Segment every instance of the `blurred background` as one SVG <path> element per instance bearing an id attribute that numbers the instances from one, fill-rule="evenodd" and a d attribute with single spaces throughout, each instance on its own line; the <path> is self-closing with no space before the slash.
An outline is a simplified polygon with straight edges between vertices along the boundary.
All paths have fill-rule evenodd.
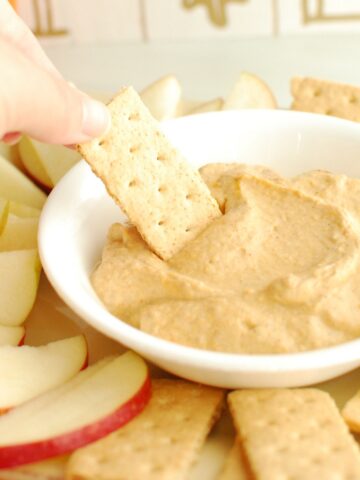
<path id="1" fill-rule="evenodd" d="M 307 75 L 360 84 L 360 63 L 358 56 L 360 41 L 360 0 L 11 0 L 13 6 L 36 34 L 50 57 L 68 80 L 89 91 L 112 93 L 125 83 L 141 89 L 164 74 L 174 73 L 182 83 L 186 97 L 202 100 L 224 94 L 230 89 L 241 71 L 250 71 L 262 77 L 272 88 L 281 106 L 286 107 L 290 104 L 289 79 L 296 75 Z"/>

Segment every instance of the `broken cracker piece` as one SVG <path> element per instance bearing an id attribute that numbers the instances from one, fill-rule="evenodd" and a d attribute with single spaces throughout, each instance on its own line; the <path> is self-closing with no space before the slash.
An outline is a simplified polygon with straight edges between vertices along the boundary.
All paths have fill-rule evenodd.
<path id="1" fill-rule="evenodd" d="M 143 412 L 124 427 L 104 438 L 75 452 L 70 458 L 67 468 L 66 480 L 160 480 L 184 480 L 212 426 L 219 416 L 222 407 L 224 395 L 221 390 L 179 380 L 160 379 L 152 381 L 153 391 L 152 398 Z"/>
<path id="2" fill-rule="evenodd" d="M 332 398 L 325 392 L 315 389 L 263 389 L 232 392 L 228 398 L 237 433 L 242 443 L 254 480 L 277 480 L 285 478 L 293 480 L 328 480 L 334 478 L 345 480 L 356 480 L 360 478 L 360 455 L 358 446 L 348 430 Z"/>
<path id="3" fill-rule="evenodd" d="M 79 151 L 104 183 L 109 193 L 124 211 L 153 251 L 166 261 L 191 240 L 215 218 L 220 215 L 220 210 L 198 172 L 192 169 L 180 152 L 171 145 L 133 88 L 129 87 L 121 90 L 108 106 L 112 116 L 112 128 L 100 139 L 94 139 L 87 143 L 78 146 Z"/>

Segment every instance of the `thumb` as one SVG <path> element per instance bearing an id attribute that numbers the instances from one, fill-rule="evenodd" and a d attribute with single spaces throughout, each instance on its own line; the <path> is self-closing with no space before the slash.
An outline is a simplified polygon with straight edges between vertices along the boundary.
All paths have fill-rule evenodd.
<path id="1" fill-rule="evenodd" d="M 99 136 L 110 127 L 110 116 L 106 107 L 101 103 L 94 100 L 71 86 L 64 80 L 47 71 L 31 61 L 16 47 L 0 39 L 1 76 L 0 85 L 0 138 L 11 132 L 18 131 L 26 133 L 38 140 L 49 143 L 71 144 L 84 142 L 95 136 Z"/>

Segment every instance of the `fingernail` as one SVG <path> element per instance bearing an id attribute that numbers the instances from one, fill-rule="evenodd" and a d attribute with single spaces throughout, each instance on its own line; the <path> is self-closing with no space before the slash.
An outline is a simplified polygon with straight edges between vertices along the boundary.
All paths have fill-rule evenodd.
<path id="1" fill-rule="evenodd" d="M 111 124 L 111 117 L 109 112 L 106 106 L 100 102 L 97 101 L 90 98 L 85 98 L 83 105 L 83 116 L 82 133 L 87 136 L 92 137 L 96 137 L 104 134 L 110 128 Z"/>

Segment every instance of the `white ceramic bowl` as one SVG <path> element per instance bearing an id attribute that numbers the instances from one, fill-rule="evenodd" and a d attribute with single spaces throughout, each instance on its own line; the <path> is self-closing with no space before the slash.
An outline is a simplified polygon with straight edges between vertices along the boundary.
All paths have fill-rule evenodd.
<path id="1" fill-rule="evenodd" d="M 61 181 L 50 195 L 41 216 L 39 236 L 40 253 L 44 269 L 57 292 L 72 309 L 96 329 L 139 353 L 149 360 L 167 370 L 182 377 L 203 383 L 231 388 L 244 387 L 276 387 L 308 385 L 332 378 L 360 366 L 360 339 L 329 348 L 296 354 L 252 355 L 229 354 L 198 350 L 171 343 L 142 332 L 126 324 L 109 313 L 97 297 L 89 280 L 89 276 L 100 256 L 108 228 L 114 221 L 122 221 L 124 217 L 85 162 L 81 161 Z M 211 113 L 177 119 L 164 123 L 163 128 L 175 145 L 179 147 L 194 167 L 213 162 L 239 162 L 266 165 L 285 175 L 292 175 L 311 169 L 326 169 L 336 172 L 360 177 L 360 125 L 343 120 L 317 115 L 284 111 L 256 111 L 247 111 Z"/>

